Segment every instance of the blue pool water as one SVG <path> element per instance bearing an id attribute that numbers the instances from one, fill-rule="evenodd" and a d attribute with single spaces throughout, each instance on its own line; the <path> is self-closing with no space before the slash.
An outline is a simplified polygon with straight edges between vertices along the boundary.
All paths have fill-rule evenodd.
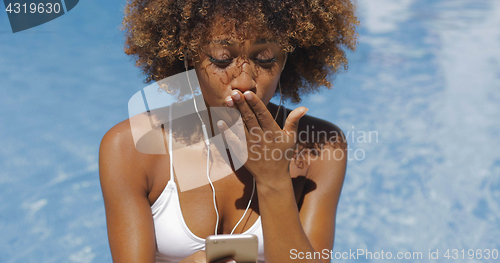
<path id="1" fill-rule="evenodd" d="M 500 2 L 496 0 L 358 0 L 358 13 L 361 21 L 358 51 L 349 54 L 349 70 L 335 78 L 333 89 L 310 95 L 300 104 L 310 108 L 309 114 L 327 119 L 342 128 L 349 135 L 350 159 L 338 211 L 334 254 L 360 249 L 370 252 L 391 252 L 394 258 L 397 252 L 423 252 L 423 262 L 429 261 L 428 252 L 439 250 L 440 262 L 447 249 L 468 250 L 500 249 L 500 106 Z M 6 13 L 0 12 L 0 262 L 111 262 L 107 239 L 104 209 L 98 178 L 98 151 L 100 140 L 109 128 L 128 117 L 127 104 L 129 98 L 144 86 L 140 72 L 123 52 L 123 37 L 119 30 L 125 1 L 112 0 L 106 1 L 86 0 L 81 2 L 65 16 L 35 28 L 12 35 Z M 361 257 L 344 261 L 374 262 L 379 260 Z M 466 262 L 494 262 L 484 259 Z"/>

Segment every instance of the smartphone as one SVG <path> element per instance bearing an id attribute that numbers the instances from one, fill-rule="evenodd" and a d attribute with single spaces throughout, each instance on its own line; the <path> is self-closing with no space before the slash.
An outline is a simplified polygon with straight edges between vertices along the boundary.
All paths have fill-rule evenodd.
<path id="1" fill-rule="evenodd" d="M 233 235 L 226 234 L 222 235 L 212 235 L 207 237 L 205 242 L 206 250 L 207 262 L 210 262 L 224 258 L 231 257 L 239 263 L 256 263 L 258 258 L 258 240 L 257 236 L 253 235 L 243 234 L 235 234 Z"/>

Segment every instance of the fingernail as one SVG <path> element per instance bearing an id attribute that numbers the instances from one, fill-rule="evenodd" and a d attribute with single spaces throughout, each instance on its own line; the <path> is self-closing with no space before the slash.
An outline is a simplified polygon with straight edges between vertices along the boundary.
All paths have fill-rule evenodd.
<path id="1" fill-rule="evenodd" d="M 226 103 L 228 107 L 232 107 L 234 104 L 233 99 L 230 97 L 232 96 L 228 96 L 226 99 Z"/>
<path id="2" fill-rule="evenodd" d="M 222 119 L 221 121 L 220 119 L 217 123 L 217 125 L 219 129 L 223 129 L 223 125 L 224 127 L 223 122 Z"/>
<path id="3" fill-rule="evenodd" d="M 234 99 L 236 100 L 240 100 L 241 97 L 240 96 L 238 92 L 237 91 L 233 91 L 231 94 Z"/>
<path id="4" fill-rule="evenodd" d="M 302 113 L 301 117 L 302 117 L 307 113 L 309 109 L 307 107 L 306 110 Z"/>
<path id="5" fill-rule="evenodd" d="M 244 96 L 246 100 L 251 100 L 252 99 L 252 95 L 250 91 L 246 91 L 245 93 L 244 91 Z"/>

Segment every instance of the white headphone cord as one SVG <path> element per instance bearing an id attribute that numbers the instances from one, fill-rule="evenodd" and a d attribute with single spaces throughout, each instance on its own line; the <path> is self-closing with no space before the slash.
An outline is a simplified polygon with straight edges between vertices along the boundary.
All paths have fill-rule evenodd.
<path id="1" fill-rule="evenodd" d="M 215 189 L 213 183 L 210 178 L 209 173 L 209 158 L 207 158 L 207 178 L 212 189 L 213 195 L 213 200 L 214 206 L 216 213 L 216 218 L 215 235 L 217 235 L 218 226 L 219 220 L 219 215 L 216 203 L 215 193 Z M 232 230 L 230 234 L 233 234 L 235 230 L 240 223 L 244 218 L 247 212 L 248 211 L 254 196 L 256 183 L 255 182 L 255 178 L 253 178 L 253 186 L 251 196 L 244 213 L 240 219 Z M 208 157 L 210 153 L 210 148 L 208 148 Z"/>
<path id="2" fill-rule="evenodd" d="M 255 178 L 253 178 L 253 187 L 251 196 L 249 202 L 243 215 L 232 230 L 230 234 L 234 234 L 233 233 L 241 221 L 242 221 L 246 214 L 250 206 L 254 195 L 255 189 Z"/>
<path id="3" fill-rule="evenodd" d="M 282 101 L 282 95 L 280 82 L 278 79 L 278 84 L 280 95 L 279 106 L 276 113 L 274 120 L 276 121 L 277 117 L 279 113 L 280 107 L 281 109 Z"/>
<path id="4" fill-rule="evenodd" d="M 202 129 L 204 137 L 204 141 L 207 148 L 207 171 L 206 175 L 213 192 L 213 199 L 214 207 L 216 214 L 216 218 L 215 235 L 217 235 L 218 224 L 219 220 L 219 215 L 216 202 L 215 189 L 209 175 L 210 171 L 210 142 L 208 136 L 207 129 L 206 131 L 206 126 L 199 113 L 199 111 L 197 107 L 195 96 L 189 77 L 188 68 L 187 55 L 184 61 L 184 62 L 188 84 L 193 98 L 193 102 L 195 110 L 199 118 L 202 125 Z"/>
<path id="5" fill-rule="evenodd" d="M 202 124 L 202 130 L 204 137 L 204 141 L 207 146 L 208 148 L 210 143 L 210 141 L 209 143 L 208 134 L 206 128 L 206 126 L 199 113 L 199 111 L 197 107 L 195 96 L 189 77 L 188 70 L 188 63 L 186 58 L 184 62 L 185 66 L 187 79 L 190 89 L 191 93 L 193 97 L 193 102 L 195 110 Z"/>
<path id="6" fill-rule="evenodd" d="M 217 235 L 218 226 L 219 220 L 219 215 L 217 207 L 215 193 L 215 189 L 213 184 L 210 178 L 209 173 L 209 161 L 210 151 L 210 147 L 207 147 L 208 150 L 207 155 L 207 178 L 212 189 L 213 197 L 213 201 L 216 214 L 216 222 L 215 231 L 215 235 Z"/>
<path id="7" fill-rule="evenodd" d="M 202 129 L 205 141 L 205 145 L 207 146 L 207 178 L 212 189 L 213 195 L 213 201 L 216 214 L 216 219 L 215 234 L 216 236 L 218 231 L 219 215 L 216 202 L 215 188 L 212 181 L 211 181 L 209 173 L 210 173 L 210 162 L 209 164 L 210 158 L 210 142 L 208 138 L 208 134 L 206 128 L 206 126 L 201 117 L 198 110 L 193 89 L 189 78 L 188 71 L 188 64 L 186 58 L 185 63 L 186 73 L 188 82 L 193 99 L 195 110 L 202 124 Z M 245 211 L 243 215 L 232 230 L 230 234 L 232 234 L 245 216 L 251 204 L 254 195 L 255 189 L 255 178 L 253 178 L 253 187 L 251 196 Z M 280 88 L 280 108 L 281 106 L 281 86 Z"/>

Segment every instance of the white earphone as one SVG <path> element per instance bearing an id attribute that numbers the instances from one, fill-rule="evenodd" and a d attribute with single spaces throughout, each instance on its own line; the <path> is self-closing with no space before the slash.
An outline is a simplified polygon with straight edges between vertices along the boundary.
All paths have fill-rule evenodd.
<path id="1" fill-rule="evenodd" d="M 186 75 L 193 99 L 194 107 L 197 114 L 201 122 L 202 126 L 202 130 L 205 144 L 207 148 L 207 178 L 212 189 L 213 197 L 214 208 L 216 213 L 215 235 L 218 235 L 218 231 L 219 215 L 216 202 L 216 198 L 215 189 L 213 184 L 210 178 L 210 171 L 209 167 L 210 163 L 210 142 L 206 128 L 206 126 L 203 120 L 200 115 L 198 110 L 194 93 L 189 77 L 188 72 L 188 59 L 186 53 L 184 63 L 186 71 Z M 251 204 L 254 195 L 255 189 L 255 178 L 253 178 L 253 187 L 251 196 L 245 211 L 240 219 L 232 230 L 230 234 L 233 234 L 236 228 L 245 216 Z"/>

